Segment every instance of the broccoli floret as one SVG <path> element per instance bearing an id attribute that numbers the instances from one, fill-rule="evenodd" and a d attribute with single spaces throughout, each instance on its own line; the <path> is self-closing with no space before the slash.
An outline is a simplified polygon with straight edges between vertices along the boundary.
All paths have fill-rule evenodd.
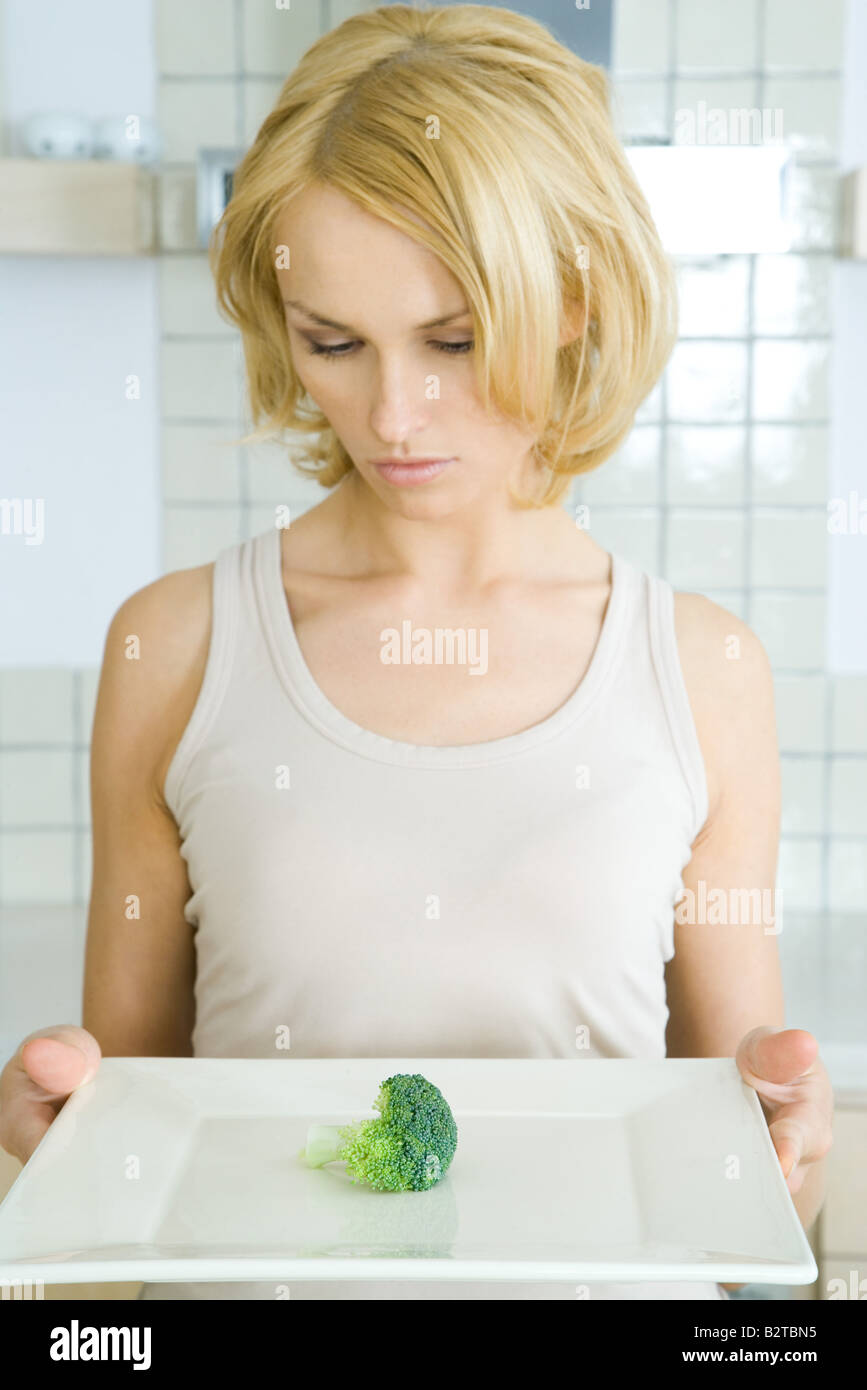
<path id="1" fill-rule="evenodd" d="M 335 1160 L 345 1160 L 352 1181 L 380 1191 L 427 1190 L 440 1180 L 451 1163 L 457 1144 L 457 1127 L 450 1109 L 439 1089 L 420 1074 L 396 1074 L 382 1083 L 373 1107 L 381 1112 L 378 1118 L 359 1121 L 345 1126 L 309 1126 L 306 1146 L 300 1154 L 312 1168 Z"/>

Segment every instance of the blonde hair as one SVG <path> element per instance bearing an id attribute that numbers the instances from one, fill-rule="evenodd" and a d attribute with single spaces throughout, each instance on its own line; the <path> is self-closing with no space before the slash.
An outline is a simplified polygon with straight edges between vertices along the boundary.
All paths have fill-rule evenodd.
<path id="1" fill-rule="evenodd" d="M 675 276 L 639 186 L 611 124 L 606 73 L 561 45 L 541 23 L 508 10 L 469 4 L 425 9 L 397 3 L 358 14 L 314 42 L 291 73 L 234 176 L 232 196 L 211 238 L 210 259 L 222 312 L 241 330 L 252 423 L 267 422 L 240 441 L 258 440 L 288 430 L 314 437 L 302 450 L 313 466 L 293 460 L 298 471 L 330 488 L 355 466 L 326 419 L 306 395 L 294 369 L 275 266 L 274 224 L 287 203 L 313 181 L 332 186 L 437 254 L 462 285 L 474 318 L 476 380 L 481 401 L 533 432 L 540 477 L 539 496 L 513 498 L 521 507 L 540 507 L 560 500 L 574 476 L 597 468 L 628 435 L 638 406 L 661 375 L 677 337 Z M 576 308 L 586 314 L 577 337 L 558 346 Z M 409 209 L 424 225 L 402 215 Z"/>

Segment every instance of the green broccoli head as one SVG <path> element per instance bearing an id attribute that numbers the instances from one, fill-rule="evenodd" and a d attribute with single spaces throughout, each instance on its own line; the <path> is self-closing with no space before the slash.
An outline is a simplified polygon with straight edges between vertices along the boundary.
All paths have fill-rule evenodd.
<path id="1" fill-rule="evenodd" d="M 426 1191 L 442 1178 L 451 1162 L 457 1143 L 457 1127 L 450 1109 L 439 1089 L 420 1074 L 397 1074 L 382 1082 L 374 1107 L 380 1116 L 340 1127 L 311 1126 L 304 1156 L 312 1167 L 335 1159 L 344 1160 L 352 1180 L 379 1191 Z"/>

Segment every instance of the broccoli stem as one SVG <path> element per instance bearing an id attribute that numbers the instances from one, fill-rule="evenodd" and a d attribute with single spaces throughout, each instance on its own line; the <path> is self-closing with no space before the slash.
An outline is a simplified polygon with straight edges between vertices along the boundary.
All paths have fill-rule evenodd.
<path id="1" fill-rule="evenodd" d="M 312 1125 L 308 1129 L 306 1146 L 302 1153 L 310 1167 L 318 1167 L 328 1162 L 338 1159 L 345 1140 L 337 1126 Z"/>

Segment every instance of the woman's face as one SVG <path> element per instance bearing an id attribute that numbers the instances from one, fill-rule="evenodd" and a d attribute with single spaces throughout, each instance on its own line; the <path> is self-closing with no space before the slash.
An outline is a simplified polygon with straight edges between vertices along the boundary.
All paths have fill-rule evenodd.
<path id="1" fill-rule="evenodd" d="M 464 293 L 450 270 L 431 252 L 327 185 L 313 185 L 292 201 L 276 225 L 276 242 L 289 248 L 290 267 L 276 271 L 284 304 L 293 363 L 304 388 L 328 420 L 364 480 L 387 507 L 402 515 L 434 518 L 456 512 L 477 501 L 508 496 L 508 483 L 531 487 L 535 470 L 529 455 L 534 437 L 502 419 L 487 418 L 477 395 L 473 362 L 472 319 Z M 390 471 L 376 464 L 389 458 L 448 460 L 438 469 Z"/>

